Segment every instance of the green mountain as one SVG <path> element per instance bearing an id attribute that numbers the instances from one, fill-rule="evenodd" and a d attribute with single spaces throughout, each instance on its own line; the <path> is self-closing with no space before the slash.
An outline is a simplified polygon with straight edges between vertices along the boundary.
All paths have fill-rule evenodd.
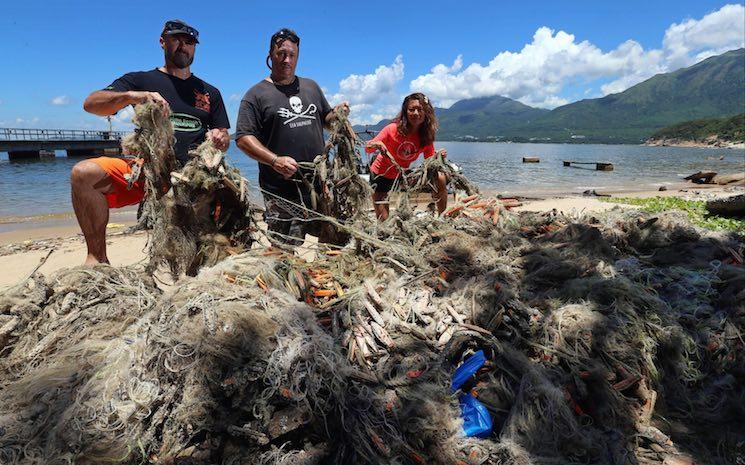
<path id="1" fill-rule="evenodd" d="M 495 138 L 504 133 L 506 129 L 527 125 L 549 112 L 548 110 L 534 108 L 508 98 L 498 96 L 461 100 L 452 105 L 449 109 L 439 109 L 438 116 L 440 127 L 438 138 L 446 140 L 471 136 L 472 137 L 486 138 L 490 136 Z"/>
<path id="2" fill-rule="evenodd" d="M 583 100 L 556 108 L 551 111 L 533 108 L 511 99 L 498 96 L 460 100 L 448 109 L 436 109 L 440 124 L 438 140 L 494 140 L 603 143 L 640 143 L 661 129 L 679 122 L 709 118 L 722 118 L 742 113 L 745 106 L 745 49 L 738 49 L 702 61 L 690 67 L 655 76 L 622 92 L 600 98 Z M 390 120 L 385 120 L 366 128 L 377 131 Z"/>
<path id="3" fill-rule="evenodd" d="M 551 137 L 552 141 L 572 141 L 572 136 L 583 135 L 585 141 L 639 143 L 651 136 L 657 130 L 678 122 L 696 119 L 731 116 L 742 112 L 745 105 L 745 49 L 740 49 L 707 59 L 690 67 L 664 74 L 657 75 L 622 92 L 595 99 L 584 100 L 556 108 L 541 118 L 510 133 L 511 136 L 534 137 Z"/>
<path id="4" fill-rule="evenodd" d="M 689 121 L 677 124 L 663 129 L 654 133 L 650 138 L 650 142 L 667 140 L 674 141 L 706 142 L 713 139 L 720 142 L 735 142 L 733 143 L 745 142 L 745 112 L 730 118 L 709 119 Z"/>
<path id="5" fill-rule="evenodd" d="M 435 108 L 440 127 L 438 134 L 438 140 L 453 140 L 462 138 L 466 136 L 485 138 L 489 135 L 497 135 L 502 133 L 505 129 L 527 124 L 539 117 L 550 112 L 549 110 L 534 108 L 511 99 L 500 96 L 493 96 L 459 100 L 448 109 L 440 108 Z M 367 130 L 375 133 L 389 123 L 392 119 L 385 119 L 373 125 L 364 126 L 360 125 L 353 127 L 357 131 Z"/>

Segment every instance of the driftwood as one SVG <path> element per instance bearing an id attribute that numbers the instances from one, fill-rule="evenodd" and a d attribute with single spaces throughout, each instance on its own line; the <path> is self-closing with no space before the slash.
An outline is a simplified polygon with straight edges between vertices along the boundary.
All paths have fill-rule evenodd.
<path id="1" fill-rule="evenodd" d="M 727 175 L 718 175 L 713 178 L 711 182 L 721 185 L 725 185 L 741 181 L 745 181 L 745 172 L 736 173 Z"/>
<path id="2" fill-rule="evenodd" d="M 583 195 L 586 196 L 605 197 L 611 197 L 611 195 L 609 194 L 599 193 L 595 190 L 594 189 L 592 190 L 587 190 L 583 191 Z"/>
<path id="3" fill-rule="evenodd" d="M 695 173 L 684 178 L 685 180 L 689 180 L 694 183 L 701 184 L 708 184 L 712 183 L 712 179 L 718 174 L 715 172 L 704 172 L 700 171 Z"/>

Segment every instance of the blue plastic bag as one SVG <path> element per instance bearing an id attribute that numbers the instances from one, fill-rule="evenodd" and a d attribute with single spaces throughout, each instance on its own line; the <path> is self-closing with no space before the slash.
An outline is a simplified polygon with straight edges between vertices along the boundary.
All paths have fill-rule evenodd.
<path id="1" fill-rule="evenodd" d="M 493 424 L 492 419 L 486 407 L 469 393 L 462 393 L 459 398 L 459 402 L 461 410 L 461 416 L 464 420 L 463 427 L 464 434 L 469 437 L 478 437 L 483 438 L 491 435 L 493 428 Z M 452 391 L 455 392 L 485 364 L 486 360 L 484 352 L 480 350 L 464 361 L 464 363 L 456 369 L 451 384 Z"/>
<path id="2" fill-rule="evenodd" d="M 483 438 L 488 437 L 492 434 L 493 424 L 492 419 L 486 407 L 469 393 L 460 395 L 459 399 L 461 411 L 461 416 L 464 420 L 463 427 L 464 434 L 468 437 L 476 437 Z"/>
<path id="3" fill-rule="evenodd" d="M 456 370 L 451 383 L 451 390 L 454 392 L 466 381 L 478 371 L 486 362 L 486 358 L 483 351 L 480 350 L 464 361 L 464 363 L 460 366 Z"/>

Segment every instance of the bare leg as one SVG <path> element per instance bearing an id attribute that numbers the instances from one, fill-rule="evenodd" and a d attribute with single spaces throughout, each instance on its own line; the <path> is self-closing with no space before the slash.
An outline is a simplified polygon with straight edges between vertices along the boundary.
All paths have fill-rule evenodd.
<path id="1" fill-rule="evenodd" d="M 373 192 L 373 203 L 375 211 L 377 217 L 379 221 L 384 221 L 388 218 L 389 214 L 389 205 L 386 201 L 388 194 L 385 192 Z"/>
<path id="2" fill-rule="evenodd" d="M 113 190 L 112 182 L 107 173 L 98 164 L 85 160 L 78 163 L 73 167 L 70 180 L 71 184 L 72 202 L 77 219 L 86 241 L 87 249 L 87 256 L 84 265 L 94 265 L 100 263 L 109 263 L 106 251 L 106 228 L 109 218 L 109 209 L 105 195 Z"/>
<path id="3" fill-rule="evenodd" d="M 433 193 L 433 199 L 437 205 L 438 214 L 442 214 L 446 210 L 448 201 L 447 190 L 447 176 L 443 173 L 438 173 L 438 177 L 437 182 L 436 189 Z"/>

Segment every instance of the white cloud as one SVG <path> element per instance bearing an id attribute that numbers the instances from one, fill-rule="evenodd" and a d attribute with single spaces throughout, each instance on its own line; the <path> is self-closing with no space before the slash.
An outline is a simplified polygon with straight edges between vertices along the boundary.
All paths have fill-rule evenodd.
<path id="1" fill-rule="evenodd" d="M 332 96 L 332 100 L 337 101 L 345 100 L 353 104 L 367 104 L 375 102 L 379 100 L 380 96 L 394 92 L 395 86 L 404 76 L 404 65 L 402 56 L 398 55 L 391 66 L 379 65 L 372 74 L 361 75 L 353 74 L 340 81 L 339 86 L 339 93 Z"/>
<path id="2" fill-rule="evenodd" d="M 229 96 L 229 102 L 239 102 L 242 98 L 242 96 L 234 93 Z"/>
<path id="3" fill-rule="evenodd" d="M 396 85 L 404 78 L 404 64 L 402 55 L 397 55 L 390 66 L 382 65 L 378 66 L 373 73 L 361 75 L 353 74 L 339 81 L 339 91 L 328 99 L 332 106 L 346 100 L 350 105 L 352 123 L 357 124 L 369 124 L 377 122 L 385 117 L 390 117 L 391 108 L 394 113 L 396 103 L 400 104 L 401 97 L 396 90 Z"/>
<path id="4" fill-rule="evenodd" d="M 134 108 L 131 106 L 127 106 L 119 111 L 117 114 L 111 116 L 112 126 L 115 130 L 122 130 L 127 131 L 132 130 L 134 126 L 131 120 L 134 115 Z"/>
<path id="5" fill-rule="evenodd" d="M 55 97 L 49 102 L 53 105 L 60 106 L 65 106 L 70 104 L 70 100 L 68 96 L 64 95 L 59 96 Z"/>
<path id="6" fill-rule="evenodd" d="M 458 56 L 450 67 L 441 63 L 433 67 L 430 72 L 414 79 L 410 85 L 411 90 L 425 92 L 433 98 L 439 106 L 448 106 L 460 99 L 496 95 L 502 95 L 519 100 L 526 104 L 549 108 L 568 103 L 560 94 L 567 86 L 588 83 L 596 79 L 611 80 L 601 87 L 603 94 L 619 92 L 656 74 L 687 66 L 707 57 L 745 46 L 745 8 L 741 5 L 727 5 L 697 20 L 689 19 L 679 24 L 672 24 L 665 33 L 661 49 L 646 50 L 636 41 L 628 40 L 612 50 L 605 52 L 588 41 L 577 41 L 574 35 L 544 27 L 537 29 L 530 44 L 526 44 L 519 52 L 501 51 L 488 64 L 473 63 L 463 68 L 462 56 Z"/>
<path id="7" fill-rule="evenodd" d="M 732 49 L 745 46 L 745 6 L 738 4 L 729 4 L 716 11 L 704 16 L 701 20 L 688 19 L 678 24 L 671 25 L 665 33 L 663 44 L 666 60 L 670 68 L 684 67 L 711 56 L 719 54 Z"/>
<path id="8" fill-rule="evenodd" d="M 39 123 L 40 119 L 39 117 L 34 117 L 30 119 L 20 118 L 22 117 L 17 117 L 15 120 L 15 124 L 18 125 L 34 125 L 38 123 Z"/>

